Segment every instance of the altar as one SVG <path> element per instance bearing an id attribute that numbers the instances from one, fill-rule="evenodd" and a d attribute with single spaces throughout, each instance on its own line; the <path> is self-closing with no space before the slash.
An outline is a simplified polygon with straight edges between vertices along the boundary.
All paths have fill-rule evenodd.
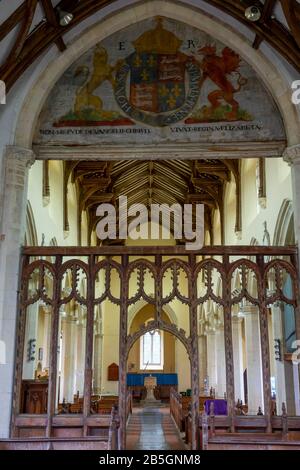
<path id="1" fill-rule="evenodd" d="M 144 404 L 156 404 L 158 400 L 155 398 L 154 393 L 154 389 L 156 388 L 157 384 L 157 379 L 151 375 L 144 378 L 144 385 L 146 389 L 147 392 L 146 397 L 144 401 Z"/>
<path id="2" fill-rule="evenodd" d="M 157 380 L 157 386 L 171 385 L 172 386 L 177 387 L 178 385 L 178 375 L 175 373 L 128 373 L 127 376 L 127 386 L 143 386 L 145 377 L 149 377 L 151 374 L 151 376 L 156 378 Z"/>
<path id="3" fill-rule="evenodd" d="M 151 376 L 151 377 L 156 379 L 156 385 L 153 390 L 153 394 L 156 399 L 165 402 L 169 402 L 170 396 L 170 391 L 173 387 L 176 391 L 178 387 L 178 378 L 177 374 L 173 373 L 140 373 L 127 373 L 127 384 L 128 390 L 132 391 L 134 401 L 140 402 L 141 400 L 145 400 L 147 393 L 145 382 L 145 379 Z"/>

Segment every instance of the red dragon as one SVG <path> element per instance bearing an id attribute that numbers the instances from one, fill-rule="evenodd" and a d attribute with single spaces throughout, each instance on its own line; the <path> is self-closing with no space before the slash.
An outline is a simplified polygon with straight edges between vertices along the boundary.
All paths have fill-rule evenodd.
<path id="1" fill-rule="evenodd" d="M 198 54 L 204 56 L 204 57 L 200 63 L 200 66 L 203 72 L 202 83 L 208 78 L 220 88 L 208 94 L 208 99 L 211 104 L 211 112 L 220 107 L 223 100 L 231 106 L 231 111 L 227 113 L 226 117 L 230 120 L 234 120 L 237 119 L 239 104 L 234 98 L 234 94 L 240 91 L 243 85 L 247 84 L 247 79 L 238 72 L 241 60 L 239 55 L 226 46 L 222 51 L 222 55 L 218 56 L 216 53 L 216 45 L 206 45 L 198 50 Z M 237 85 L 236 89 L 228 77 L 228 76 L 234 73 L 238 76 Z"/>

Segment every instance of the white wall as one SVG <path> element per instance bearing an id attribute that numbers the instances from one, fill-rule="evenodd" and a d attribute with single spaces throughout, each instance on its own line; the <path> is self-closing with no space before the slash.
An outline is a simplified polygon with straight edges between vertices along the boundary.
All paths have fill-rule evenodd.
<path id="1" fill-rule="evenodd" d="M 45 234 L 45 245 L 49 245 L 50 240 L 55 236 L 58 245 L 67 245 L 72 246 L 77 245 L 77 205 L 75 185 L 70 183 L 68 186 L 68 210 L 70 230 L 68 238 L 64 238 L 63 221 L 63 161 L 50 161 L 49 166 L 50 202 L 47 206 L 43 205 L 42 191 L 43 171 L 43 165 L 42 161 L 36 161 L 29 171 L 29 180 L 28 199 L 30 202 L 34 216 L 38 237 L 39 245 L 42 241 L 42 234 Z"/>
<path id="2" fill-rule="evenodd" d="M 272 243 L 276 224 L 280 209 L 284 199 L 293 199 L 292 191 L 291 170 L 288 164 L 281 159 L 271 158 L 265 160 L 266 168 L 266 193 L 267 204 L 265 209 L 259 207 L 256 183 L 256 159 L 246 159 L 242 161 L 241 170 L 242 200 L 242 237 L 239 241 L 234 232 L 236 212 L 235 211 L 235 195 L 234 197 L 235 185 L 233 182 L 229 183 L 226 190 L 225 203 L 225 241 L 226 245 L 246 245 L 250 244 L 252 238 L 256 238 L 259 244 L 263 245 L 264 228 L 263 223 L 267 221 L 267 228 Z"/>

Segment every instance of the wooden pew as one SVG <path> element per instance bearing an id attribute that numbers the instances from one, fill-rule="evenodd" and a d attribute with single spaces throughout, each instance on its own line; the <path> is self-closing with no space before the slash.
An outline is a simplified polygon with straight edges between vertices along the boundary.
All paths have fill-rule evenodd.
<path id="1" fill-rule="evenodd" d="M 272 432 L 267 432 L 267 420 L 264 415 L 258 416 L 245 416 L 241 415 L 223 416 L 214 416 L 213 408 L 210 417 L 203 411 L 199 418 L 198 441 L 198 448 L 203 450 L 222 449 L 259 449 L 257 448 L 270 449 L 274 448 L 285 450 L 289 448 L 297 449 L 300 444 L 300 417 L 288 417 L 286 413 L 285 406 L 283 406 L 283 413 L 281 417 L 276 416 L 272 417 Z M 188 443 L 191 443 L 191 417 L 189 414 L 186 434 Z M 287 442 L 292 444 L 288 446 Z M 233 428 L 235 431 L 231 432 Z"/>
<path id="2" fill-rule="evenodd" d="M 133 401 L 139 403 L 140 401 L 145 399 L 146 397 L 147 392 L 145 387 L 140 385 L 136 385 L 134 386 L 128 386 L 128 390 L 131 394 L 132 392 Z"/>
<path id="3" fill-rule="evenodd" d="M 100 397 L 100 395 L 91 395 L 91 414 L 110 414 L 113 406 L 114 405 L 118 404 L 118 396 L 106 396 Z M 58 405 L 58 414 L 82 414 L 83 410 L 83 398 L 76 394 L 74 397 L 74 403 L 69 403 L 63 402 Z"/>
<path id="4" fill-rule="evenodd" d="M 6 439 L 0 440 L 0 451 L 5 450 L 26 450 L 30 451 L 37 450 L 103 450 L 108 450 L 108 439 L 103 437 L 87 437 L 85 438 L 46 438 Z"/>
<path id="5" fill-rule="evenodd" d="M 131 413 L 132 415 L 132 409 L 133 403 L 132 392 L 128 392 L 127 394 L 126 401 L 126 421 L 127 421 L 130 415 Z"/>
<path id="6" fill-rule="evenodd" d="M 161 401 L 164 402 L 169 403 L 170 401 L 171 390 L 174 389 L 177 391 L 177 386 L 171 385 L 157 385 L 157 386 L 154 391 L 154 395 L 156 399 Z"/>
<path id="7" fill-rule="evenodd" d="M 211 437 L 209 437 L 206 450 L 300 450 L 300 441 L 289 441 L 282 439 L 281 435 L 272 434 L 250 433 L 244 433 L 240 434 L 228 434 Z"/>
<path id="8" fill-rule="evenodd" d="M 50 438 L 42 437 L 24 437 L 9 439 L 0 439 L 0 450 L 58 450 L 119 450 L 118 433 L 119 423 L 118 408 L 114 406 L 109 417 L 105 416 L 99 417 L 95 420 L 95 417 L 88 418 L 86 423 L 88 427 L 92 425 L 95 427 L 106 426 L 107 432 L 101 436 L 97 435 L 70 437 L 68 427 L 64 427 L 56 428 L 60 431 L 58 436 L 54 436 Z M 70 418 L 59 416 L 53 418 L 54 431 L 55 433 L 55 419 L 62 420 L 60 419 L 67 420 Z"/>
<path id="9" fill-rule="evenodd" d="M 170 413 L 176 425 L 180 432 L 184 431 L 183 430 L 184 422 L 184 418 L 182 408 L 182 397 L 175 389 L 171 389 L 170 396 Z"/>
<path id="10" fill-rule="evenodd" d="M 101 397 L 101 398 L 98 402 L 97 409 L 97 413 L 100 414 L 110 414 L 113 406 L 118 404 L 118 396 L 107 396 L 105 397 Z"/>
<path id="11" fill-rule="evenodd" d="M 186 423 L 188 417 L 189 411 L 191 403 L 191 396 L 182 396 L 173 388 L 170 393 L 170 411 L 177 426 L 181 433 L 187 430 Z M 206 396 L 199 396 L 199 411 L 202 412 L 205 401 L 209 400 L 210 398 Z"/>

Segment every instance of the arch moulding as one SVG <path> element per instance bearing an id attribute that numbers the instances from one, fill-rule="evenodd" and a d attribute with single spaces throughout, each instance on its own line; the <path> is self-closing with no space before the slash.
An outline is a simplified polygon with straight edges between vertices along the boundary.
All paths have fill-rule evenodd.
<path id="1" fill-rule="evenodd" d="M 190 360 L 192 361 L 192 355 L 191 338 L 187 337 L 185 331 L 182 329 L 178 329 L 176 325 L 167 323 L 163 321 L 157 322 L 159 321 L 152 321 L 147 324 L 142 325 L 139 330 L 134 333 L 127 336 L 126 353 L 126 361 L 130 351 L 134 343 L 142 336 L 151 331 L 156 329 L 165 331 L 171 334 L 179 339 L 185 347 L 188 354 Z"/>
<path id="2" fill-rule="evenodd" d="M 288 145 L 292 146 L 299 142 L 300 128 L 300 121 L 296 109 L 291 100 L 291 90 L 290 85 L 283 77 L 276 66 L 267 59 L 262 52 L 253 49 L 251 43 L 229 26 L 198 9 L 178 2 L 175 8 L 173 2 L 166 0 L 152 0 L 141 2 L 133 6 L 127 7 L 109 16 L 86 30 L 69 45 L 66 51 L 48 65 L 38 78 L 25 99 L 17 121 L 14 144 L 20 147 L 31 149 L 35 130 L 40 112 L 46 99 L 57 80 L 72 63 L 97 43 L 116 32 L 135 23 L 157 15 L 166 17 L 183 22 L 201 30 L 236 50 L 243 58 L 256 72 L 273 97 L 278 107 L 284 122 Z M 88 153 L 74 154 L 73 158 L 95 158 L 94 154 L 95 150 L 90 148 Z M 63 148 L 58 153 L 57 148 L 51 158 L 71 158 L 71 154 L 67 156 L 62 156 Z M 37 157 L 50 159 L 51 155 L 40 152 Z M 214 152 L 210 157 L 217 158 L 226 158 L 225 154 L 219 155 Z M 243 155 L 248 156 L 242 146 L 237 157 Z M 144 154 L 144 158 L 151 158 L 151 155 Z M 176 154 L 176 159 L 185 157 Z M 233 159 L 233 155 L 229 152 L 228 157 Z M 193 158 L 192 153 L 185 158 Z M 196 153 L 199 157 L 199 145 Z M 141 158 L 134 155 L 130 158 Z M 96 158 L 101 158 L 98 152 Z M 273 149 L 269 149 L 270 156 Z"/>

